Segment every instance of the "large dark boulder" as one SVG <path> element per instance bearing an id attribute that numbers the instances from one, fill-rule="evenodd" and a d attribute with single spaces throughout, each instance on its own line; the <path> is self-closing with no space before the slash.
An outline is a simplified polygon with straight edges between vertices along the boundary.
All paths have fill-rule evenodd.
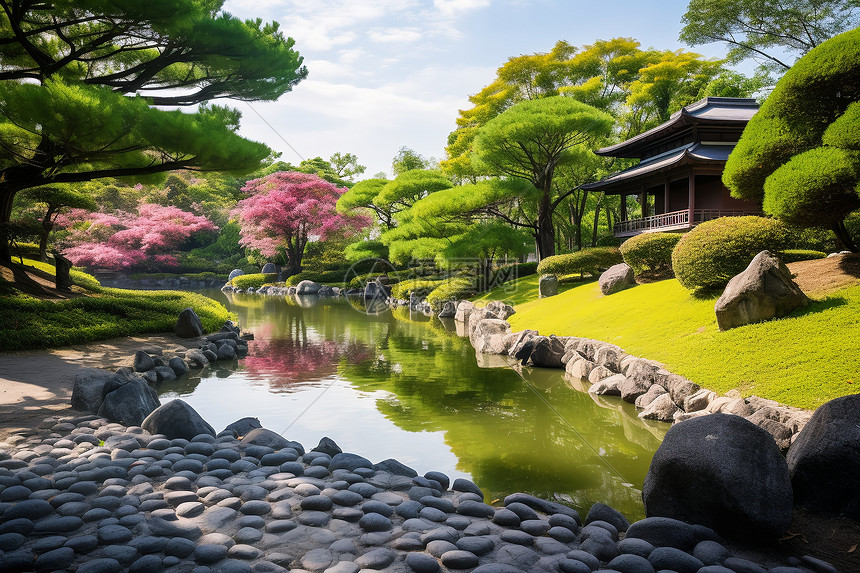
<path id="1" fill-rule="evenodd" d="M 814 512 L 830 514 L 842 514 L 860 520 L 860 393 L 835 399 L 819 407 L 788 450 L 787 460 L 796 503 Z"/>
<path id="2" fill-rule="evenodd" d="M 175 329 L 175 334 L 181 338 L 195 338 L 203 335 L 204 331 L 200 319 L 193 309 L 186 307 L 179 315 Z"/>
<path id="3" fill-rule="evenodd" d="M 98 415 L 113 421 L 120 422 L 130 426 L 139 426 L 148 415 L 160 406 L 157 394 L 144 380 L 137 378 L 127 380 L 104 396 L 104 399 L 98 411 Z M 109 383 L 116 379 L 110 379 Z"/>
<path id="4" fill-rule="evenodd" d="M 541 336 L 535 338 L 534 345 L 529 358 L 533 365 L 538 367 L 553 368 L 564 368 L 562 358 L 565 354 L 565 347 L 564 343 L 553 335 L 549 337 Z"/>
<path id="5" fill-rule="evenodd" d="M 113 372 L 95 368 L 90 368 L 76 374 L 71 397 L 71 405 L 73 409 L 94 413 L 98 412 L 103 400 L 103 392 L 106 382 L 117 375 Z"/>
<path id="6" fill-rule="evenodd" d="M 276 450 L 287 448 L 294 448 L 300 455 L 304 455 L 304 448 L 297 442 L 288 440 L 276 432 L 263 428 L 259 428 L 249 431 L 241 440 L 242 446 L 259 446 L 270 447 Z"/>
<path id="7" fill-rule="evenodd" d="M 671 427 L 654 456 L 643 486 L 643 498 L 647 516 L 662 516 L 707 526 L 728 537 L 765 539 L 777 537 L 790 526 L 793 508 L 791 484 L 787 465 L 770 434 L 761 428 L 740 417 L 726 414 L 714 414 L 684 421 Z"/>
<path id="8" fill-rule="evenodd" d="M 785 316 L 800 307 L 808 305 L 810 301 L 793 280 L 787 267 L 775 256 L 768 251 L 763 251 L 756 255 L 745 270 L 731 279 L 714 307 L 719 328 L 723 331 L 733 328 Z"/>
<path id="9" fill-rule="evenodd" d="M 268 262 L 262 267 L 261 272 L 263 274 L 274 274 L 278 273 L 278 268 L 274 263 Z"/>
<path id="10" fill-rule="evenodd" d="M 609 295 L 631 287 L 636 285 L 633 269 L 625 263 L 619 263 L 611 267 L 601 274 L 598 281 L 602 294 Z"/>
<path id="11" fill-rule="evenodd" d="M 263 428 L 258 418 L 254 417 L 244 417 L 232 423 L 225 427 L 224 431 L 234 431 L 239 437 L 243 437 L 253 430 L 256 429 Z"/>
<path id="12" fill-rule="evenodd" d="M 189 440 L 200 434 L 215 436 L 214 428 L 209 424 L 189 405 L 181 399 L 176 399 L 157 408 L 146 417 L 140 425 L 144 429 L 153 434 L 163 434 L 169 439 L 183 438 Z"/>

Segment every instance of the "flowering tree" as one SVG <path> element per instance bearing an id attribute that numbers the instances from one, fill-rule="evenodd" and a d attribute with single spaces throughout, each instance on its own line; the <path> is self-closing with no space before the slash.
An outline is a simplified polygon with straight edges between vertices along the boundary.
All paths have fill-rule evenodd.
<path id="1" fill-rule="evenodd" d="M 296 172 L 276 172 L 264 177 L 250 181 L 242 189 L 251 196 L 240 201 L 233 213 L 238 218 L 241 230 L 240 245 L 257 250 L 266 257 L 273 258 L 285 251 L 290 275 L 300 273 L 305 247 L 309 241 L 323 239 L 335 233 L 356 231 L 370 224 L 370 220 L 366 217 L 348 214 L 338 214 L 335 209 L 338 198 L 348 190 L 344 187 L 339 187 L 322 179 L 316 175 Z"/>
<path id="2" fill-rule="evenodd" d="M 57 224 L 67 230 L 64 253 L 74 264 L 94 268 L 110 270 L 122 270 L 153 264 L 157 266 L 173 266 L 178 263 L 173 253 L 187 240 L 198 233 L 218 230 L 206 217 L 183 211 L 176 207 L 153 204 L 140 204 L 137 214 L 118 212 L 114 214 L 102 213 L 92 213 L 82 209 L 75 209 L 58 217 Z"/>

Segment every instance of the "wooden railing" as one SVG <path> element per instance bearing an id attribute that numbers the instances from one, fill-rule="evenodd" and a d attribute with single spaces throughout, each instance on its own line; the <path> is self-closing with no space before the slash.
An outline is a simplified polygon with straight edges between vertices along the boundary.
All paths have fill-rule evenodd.
<path id="1" fill-rule="evenodd" d="M 684 229 L 688 228 L 705 221 L 727 216 L 760 215 L 760 212 L 737 210 L 703 209 L 694 210 L 692 224 L 689 219 L 689 209 L 618 222 L 614 226 L 614 234 L 619 237 L 630 236 L 650 231 Z"/>

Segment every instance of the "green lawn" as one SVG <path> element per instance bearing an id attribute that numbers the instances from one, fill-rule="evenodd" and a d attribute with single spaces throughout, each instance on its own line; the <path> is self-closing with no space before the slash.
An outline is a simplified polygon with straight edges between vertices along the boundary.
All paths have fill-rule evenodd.
<path id="1" fill-rule="evenodd" d="M 73 281 L 80 286 L 84 296 L 62 300 L 42 300 L 19 292 L 11 282 L 1 281 L 0 314 L 3 318 L 4 335 L 0 339 L 0 351 L 55 347 L 116 337 L 149 333 L 173 332 L 179 312 L 190 306 L 198 315 L 206 331 L 218 330 L 231 315 L 222 304 L 198 294 L 178 291 L 139 291 L 100 287 L 92 276 L 77 272 L 72 274 Z M 53 275 L 53 266 L 24 259 L 25 264 Z"/>
<path id="2" fill-rule="evenodd" d="M 509 304 L 516 306 L 538 298 L 539 290 L 538 291 L 539 275 L 534 274 L 507 282 L 493 289 L 471 299 L 473 302 L 485 302 L 493 300 L 502 300 Z M 580 284 L 582 280 L 578 277 L 567 279 L 564 277 L 559 285 L 559 293 L 564 292 Z"/>
<path id="3" fill-rule="evenodd" d="M 831 399 L 860 391 L 857 355 L 860 348 L 860 286 L 843 289 L 786 318 L 719 332 L 713 311 L 715 299 L 696 299 L 674 279 L 643 285 L 606 297 L 602 296 L 597 282 L 575 285 L 555 297 L 537 300 L 537 276 L 522 278 L 507 297 L 499 289 L 486 294 L 482 299 L 502 298 L 517 303 L 517 313 L 509 319 L 514 331 L 532 328 L 544 334 L 569 335 L 593 338 L 617 344 L 631 354 L 659 361 L 669 369 L 705 387 L 722 393 L 737 387 L 744 395 L 754 394 L 799 407 L 814 408 Z"/>

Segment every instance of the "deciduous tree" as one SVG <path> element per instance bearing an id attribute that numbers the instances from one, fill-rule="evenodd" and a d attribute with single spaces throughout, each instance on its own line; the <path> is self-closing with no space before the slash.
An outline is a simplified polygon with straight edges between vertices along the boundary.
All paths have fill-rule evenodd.
<path id="1" fill-rule="evenodd" d="M 276 23 L 265 24 L 260 20 L 243 22 L 221 10 L 222 0 L 187 0 L 118 2 L 111 0 L 36 2 L 17 0 L 0 0 L 0 223 L 8 222 L 15 193 L 30 187 L 87 181 L 105 177 L 139 177 L 181 168 L 204 170 L 252 170 L 270 153 L 267 146 L 246 140 L 235 134 L 239 113 L 221 106 L 202 106 L 195 114 L 162 108 L 194 105 L 225 97 L 248 101 L 277 99 L 308 74 L 290 38 L 284 37 Z M 7 242 L 1 241 L 0 258 L 8 258 Z"/>
<path id="2" fill-rule="evenodd" d="M 289 273 L 293 275 L 301 271 L 306 246 L 310 240 L 324 239 L 332 234 L 362 228 L 370 223 L 368 218 L 357 215 L 340 215 L 335 208 L 337 201 L 346 190 L 322 179 L 316 175 L 296 172 L 278 172 L 248 182 L 243 189 L 249 196 L 238 203 L 234 213 L 238 218 L 241 229 L 241 245 L 260 251 L 265 257 L 276 258 L 283 251 L 286 255 Z"/>

